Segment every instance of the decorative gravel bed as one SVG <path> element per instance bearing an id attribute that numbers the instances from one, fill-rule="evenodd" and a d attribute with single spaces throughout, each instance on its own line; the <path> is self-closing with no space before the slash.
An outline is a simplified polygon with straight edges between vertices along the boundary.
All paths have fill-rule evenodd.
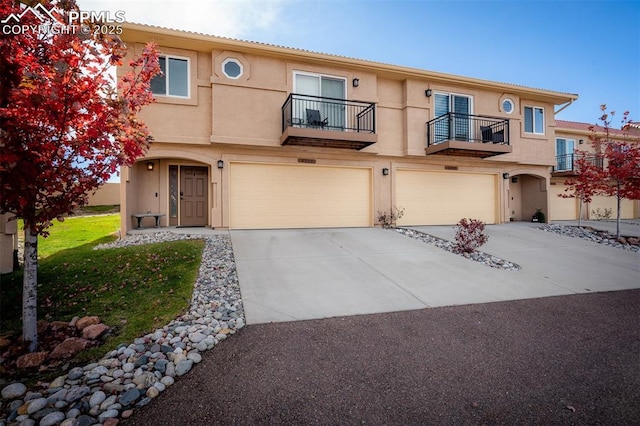
<path id="1" fill-rule="evenodd" d="M 119 419 L 131 416 L 134 408 L 146 405 L 161 392 L 174 383 L 175 379 L 189 372 L 193 366 L 201 361 L 203 353 L 243 328 L 245 324 L 244 314 L 231 242 L 228 235 L 206 236 L 163 233 L 130 235 L 126 239 L 95 247 L 100 249 L 188 239 L 205 239 L 201 265 L 188 312 L 162 328 L 137 339 L 129 345 L 122 344 L 95 363 L 76 368 L 35 390 L 28 390 L 23 383 L 13 383 L 2 388 L 0 403 L 0 426 L 11 424 L 53 426 L 90 425 L 94 424 L 115 425 Z"/>
<path id="2" fill-rule="evenodd" d="M 483 252 L 477 251 L 470 253 L 459 253 L 455 250 L 453 242 L 444 239 L 438 238 L 428 234 L 414 230 L 403 228 L 395 228 L 395 231 L 409 237 L 435 246 L 450 252 L 464 257 L 490 267 L 505 270 L 518 270 L 522 268 L 514 263 Z"/>
<path id="3" fill-rule="evenodd" d="M 544 231 L 586 240 L 605 245 L 625 250 L 636 252 L 640 252 L 640 238 L 632 237 L 623 237 L 619 240 L 617 240 L 615 235 L 605 231 L 595 229 L 591 227 L 583 227 L 554 224 L 543 224 L 538 228 Z"/>

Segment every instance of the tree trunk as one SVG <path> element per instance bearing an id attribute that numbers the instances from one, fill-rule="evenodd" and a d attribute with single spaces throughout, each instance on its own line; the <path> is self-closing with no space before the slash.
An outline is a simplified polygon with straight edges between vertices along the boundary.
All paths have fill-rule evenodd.
<path id="1" fill-rule="evenodd" d="M 581 219 L 583 204 L 583 199 L 581 196 L 579 199 L 579 208 L 578 223 L 578 227 L 581 227 Z"/>
<path id="2" fill-rule="evenodd" d="M 617 190 L 616 194 L 617 198 L 617 208 L 616 229 L 616 237 L 618 241 L 620 238 L 620 231 L 621 209 L 621 204 L 620 187 L 620 183 L 618 180 L 617 185 Z"/>
<path id="3" fill-rule="evenodd" d="M 25 224 L 24 270 L 23 285 L 23 303 L 22 307 L 23 325 L 23 341 L 28 344 L 29 352 L 34 352 L 37 348 L 37 280 L 38 258 L 37 246 L 38 238 L 37 234 L 33 234 L 30 227 Z"/>

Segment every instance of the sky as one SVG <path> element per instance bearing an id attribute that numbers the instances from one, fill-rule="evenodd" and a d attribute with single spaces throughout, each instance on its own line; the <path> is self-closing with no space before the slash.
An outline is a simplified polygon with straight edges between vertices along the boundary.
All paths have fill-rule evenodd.
<path id="1" fill-rule="evenodd" d="M 600 115 L 599 105 L 605 104 L 619 116 L 627 109 L 632 120 L 640 121 L 640 1 L 541 1 L 525 0 L 503 1 L 367 0 L 194 0 L 190 1 L 160 0 L 77 0 L 81 9 L 89 11 L 124 11 L 127 21 L 278 45 L 494 81 L 509 83 L 580 95 L 579 99 L 557 115 L 558 119 L 595 123 Z M 615 118 L 611 126 L 619 125 Z"/>

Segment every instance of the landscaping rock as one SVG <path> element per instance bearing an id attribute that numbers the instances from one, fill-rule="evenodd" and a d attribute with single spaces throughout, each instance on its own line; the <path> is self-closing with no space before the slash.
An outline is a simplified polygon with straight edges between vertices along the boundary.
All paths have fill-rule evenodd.
<path id="1" fill-rule="evenodd" d="M 48 400 L 45 398 L 39 398 L 29 402 L 27 409 L 27 414 L 32 414 L 43 409 L 44 408 L 48 405 Z"/>
<path id="2" fill-rule="evenodd" d="M 126 407 L 131 405 L 137 401 L 140 397 L 140 393 L 138 389 L 134 388 L 127 391 L 120 397 L 119 402 L 123 407 Z"/>
<path id="3" fill-rule="evenodd" d="M 615 235 L 605 231 L 597 230 L 591 227 L 583 227 L 554 224 L 545 224 L 538 228 L 547 232 L 552 232 L 561 235 L 582 239 L 604 245 L 630 251 L 638 253 L 640 250 L 639 239 L 634 237 L 624 237 L 617 241 Z"/>
<path id="4" fill-rule="evenodd" d="M 22 369 L 34 368 L 39 367 L 43 364 L 46 359 L 48 355 L 48 352 L 36 352 L 34 353 L 29 353 L 21 356 L 17 359 L 16 364 L 17 368 Z"/>
<path id="5" fill-rule="evenodd" d="M 193 365 L 193 361 L 191 360 L 186 360 L 186 359 L 177 363 L 176 368 L 176 374 L 178 377 L 182 376 L 190 371 Z"/>
<path id="6" fill-rule="evenodd" d="M 81 399 L 81 398 L 90 393 L 90 388 L 86 386 L 81 386 L 83 387 L 75 387 L 70 389 L 67 393 L 65 397 L 65 401 L 70 402 L 74 402 Z"/>
<path id="7" fill-rule="evenodd" d="M 55 412 L 50 413 L 41 419 L 39 425 L 42 426 L 53 426 L 61 422 L 66 418 L 65 414 L 59 411 L 55 411 Z"/>
<path id="8" fill-rule="evenodd" d="M 84 371 L 82 368 L 78 367 L 74 367 L 69 371 L 68 375 L 68 379 L 71 380 L 77 380 L 84 376 Z"/>
<path id="9" fill-rule="evenodd" d="M 67 339 L 63 342 L 56 346 L 49 356 L 53 359 L 58 359 L 69 358 L 74 356 L 78 353 L 86 349 L 91 344 L 88 340 L 76 337 L 72 337 Z"/>
<path id="10" fill-rule="evenodd" d="M 11 341 L 8 339 L 4 337 L 0 337 L 0 351 L 2 351 L 11 346 Z"/>
<path id="11" fill-rule="evenodd" d="M 97 391 L 91 395 L 91 397 L 89 401 L 89 404 L 91 407 L 98 406 L 106 399 L 106 394 L 102 391 Z"/>
<path id="12" fill-rule="evenodd" d="M 99 317 L 95 316 L 86 316 L 77 320 L 76 324 L 75 322 L 75 327 L 79 330 L 83 330 L 87 327 L 91 325 L 95 325 L 100 323 L 100 321 Z"/>
<path id="13" fill-rule="evenodd" d="M 90 416 L 86 415 L 81 415 L 75 419 L 74 426 L 90 426 L 98 423 L 98 421 L 94 418 Z"/>
<path id="14" fill-rule="evenodd" d="M 490 267 L 499 269 L 515 271 L 520 269 L 520 266 L 512 262 L 478 251 L 471 253 L 457 253 L 454 242 L 442 239 L 416 230 L 401 228 L 396 228 L 395 231 L 409 237 L 435 246 L 455 254 L 458 254 L 466 258 L 483 264 Z"/>
<path id="15" fill-rule="evenodd" d="M 53 380 L 49 385 L 49 389 L 59 388 L 63 386 L 64 386 L 67 376 L 65 375 L 61 376 L 60 376 Z"/>
<path id="16" fill-rule="evenodd" d="M 3 399 L 10 400 L 18 398 L 22 396 L 26 393 L 27 389 L 25 385 L 21 383 L 14 383 L 9 385 L 2 389 L 0 393 Z"/>
<path id="17" fill-rule="evenodd" d="M 105 426 L 114 426 L 122 418 L 130 417 L 133 409 L 148 404 L 168 387 L 174 384 L 174 377 L 181 376 L 191 371 L 194 364 L 202 360 L 201 352 L 214 347 L 218 342 L 214 335 L 230 336 L 244 325 L 244 315 L 230 239 L 227 235 L 206 238 L 199 272 L 188 311 L 165 326 L 137 339 L 131 344 L 121 344 L 97 362 L 82 367 L 75 367 L 49 384 L 44 384 L 44 392 L 28 392 L 24 385 L 17 383 L 3 388 L 0 415 L 0 425 L 47 421 L 54 425 L 77 426 L 92 425 L 100 422 Z M 169 233 L 134 235 L 108 246 L 118 247 L 164 241 L 199 238 L 195 236 L 177 235 Z M 68 338 L 56 348 L 58 359 L 71 356 L 71 349 L 83 350 L 92 344 L 88 339 Z M 73 325 L 84 332 L 85 337 L 100 324 L 97 316 L 71 320 Z M 47 325 L 51 330 L 65 328 L 67 323 L 53 322 Z M 44 408 L 29 415 L 29 406 L 33 412 L 42 403 Z"/>
<path id="18" fill-rule="evenodd" d="M 90 325 L 86 327 L 82 330 L 82 338 L 90 340 L 95 340 L 102 336 L 106 332 L 109 330 L 109 327 L 104 324 L 100 323 L 98 324 Z"/>

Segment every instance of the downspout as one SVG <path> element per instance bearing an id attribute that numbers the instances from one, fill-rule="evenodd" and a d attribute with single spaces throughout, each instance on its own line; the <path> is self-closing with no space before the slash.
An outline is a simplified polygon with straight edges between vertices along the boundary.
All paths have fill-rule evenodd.
<path id="1" fill-rule="evenodd" d="M 572 104 L 574 100 L 572 98 L 569 102 L 562 106 L 559 110 L 555 111 L 554 112 L 554 116 L 556 115 L 568 107 Z"/>

